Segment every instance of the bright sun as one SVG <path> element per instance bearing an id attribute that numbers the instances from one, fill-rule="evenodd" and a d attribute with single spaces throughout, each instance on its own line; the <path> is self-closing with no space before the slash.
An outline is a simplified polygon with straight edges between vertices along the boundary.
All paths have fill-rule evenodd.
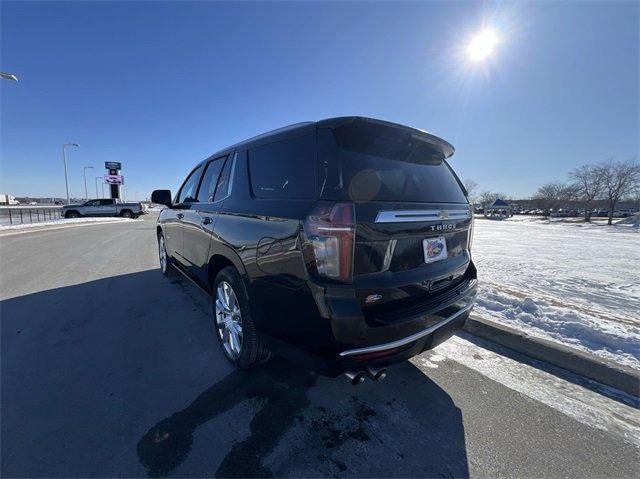
<path id="1" fill-rule="evenodd" d="M 467 51 L 471 59 L 475 61 L 480 61 L 484 60 L 490 56 L 494 50 L 498 39 L 496 34 L 493 30 L 487 29 L 482 31 L 473 37 L 467 49 Z"/>

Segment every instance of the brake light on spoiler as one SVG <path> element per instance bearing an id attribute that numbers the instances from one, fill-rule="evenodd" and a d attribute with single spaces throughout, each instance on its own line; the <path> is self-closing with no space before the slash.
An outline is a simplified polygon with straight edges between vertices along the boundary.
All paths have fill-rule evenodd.
<path id="1" fill-rule="evenodd" d="M 355 213 L 353 203 L 348 203 L 317 202 L 303 223 L 304 231 L 307 241 L 304 249 L 306 265 L 312 274 L 344 282 L 351 282 L 353 278 L 353 263 L 355 232 Z"/>

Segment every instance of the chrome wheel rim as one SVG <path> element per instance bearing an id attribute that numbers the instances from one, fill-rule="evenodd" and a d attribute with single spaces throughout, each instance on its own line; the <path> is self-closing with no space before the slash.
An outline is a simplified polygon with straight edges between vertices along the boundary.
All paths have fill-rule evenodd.
<path id="1" fill-rule="evenodd" d="M 240 355 L 242 346 L 242 321 L 240 308 L 235 294 L 230 284 L 222 280 L 217 286 L 215 307 L 216 317 L 216 328 L 226 354 L 231 358 L 235 359 Z"/>
<path id="2" fill-rule="evenodd" d="M 165 246 L 164 237 L 161 235 L 159 239 L 159 258 L 161 269 L 164 273 L 166 271 L 167 261 L 167 256 Z"/>

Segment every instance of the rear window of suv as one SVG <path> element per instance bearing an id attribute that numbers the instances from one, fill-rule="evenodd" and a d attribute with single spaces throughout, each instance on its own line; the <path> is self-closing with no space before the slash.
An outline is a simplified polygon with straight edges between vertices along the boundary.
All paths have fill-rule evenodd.
<path id="1" fill-rule="evenodd" d="M 252 191 L 254 196 L 260 198 L 289 199 L 317 199 L 318 189 L 316 140 L 315 133 L 259 146 L 249 150 L 249 168 Z"/>
<path id="2" fill-rule="evenodd" d="M 405 130 L 381 125 L 355 122 L 332 129 L 319 129 L 318 142 L 321 197 L 327 199 L 362 201 L 386 201 L 468 203 L 465 195 L 455 175 L 440 153 L 428 143 L 413 136 Z"/>

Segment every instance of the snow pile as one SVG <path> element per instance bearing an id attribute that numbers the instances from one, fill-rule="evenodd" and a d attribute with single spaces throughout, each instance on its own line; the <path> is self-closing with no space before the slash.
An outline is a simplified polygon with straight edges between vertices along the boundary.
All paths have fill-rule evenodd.
<path id="1" fill-rule="evenodd" d="M 133 219 L 116 217 L 87 217 L 83 218 L 79 218 L 61 219 L 31 223 L 8 225 L 10 226 L 0 226 L 0 231 L 9 231 L 43 227 L 90 223 L 103 223 L 126 222 L 137 221 Z"/>
<path id="2" fill-rule="evenodd" d="M 607 226 L 549 222 L 527 219 L 515 221 L 500 221 L 476 220 L 474 247 L 474 259 L 479 270 L 480 290 L 475 315 L 523 330 L 529 334 L 560 342 L 636 368 L 640 370 L 640 231 L 631 225 Z"/>
<path id="3" fill-rule="evenodd" d="M 619 221 L 615 224 L 621 225 L 630 224 L 637 228 L 640 228 L 640 213 L 637 213 L 633 215 Z"/>

